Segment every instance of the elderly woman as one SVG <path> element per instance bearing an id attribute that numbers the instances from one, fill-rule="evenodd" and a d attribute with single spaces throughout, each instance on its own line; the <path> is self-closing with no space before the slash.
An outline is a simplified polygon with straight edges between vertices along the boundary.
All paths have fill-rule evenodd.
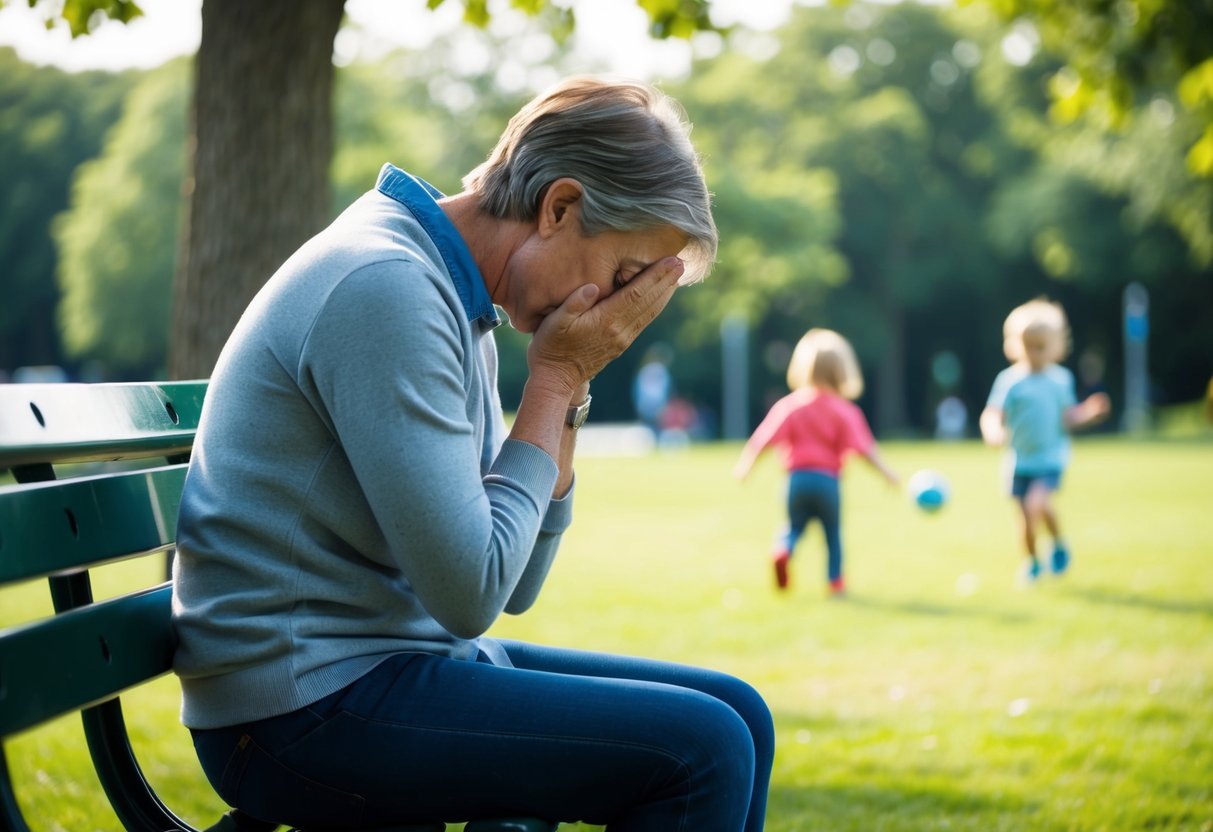
<path id="1" fill-rule="evenodd" d="M 385 165 L 377 185 L 288 260 L 251 303 L 223 351 L 213 375 L 181 505 L 173 597 L 184 714 L 204 769 L 223 799 L 257 818 L 319 828 L 519 815 L 607 824 L 611 830 L 761 830 L 774 743 L 770 712 L 753 688 L 725 674 L 666 663 L 494 640 L 483 635 L 502 612 L 522 613 L 536 600 L 571 517 L 574 439 L 590 405 L 589 381 L 661 311 L 678 285 L 702 279 L 715 258 L 716 234 L 702 172 L 678 105 L 647 85 L 573 79 L 534 99 L 514 117 L 488 160 L 464 179 L 464 191 L 449 198 L 405 171 Z M 497 306 L 530 338 L 526 389 L 507 435 L 495 386 Z"/>

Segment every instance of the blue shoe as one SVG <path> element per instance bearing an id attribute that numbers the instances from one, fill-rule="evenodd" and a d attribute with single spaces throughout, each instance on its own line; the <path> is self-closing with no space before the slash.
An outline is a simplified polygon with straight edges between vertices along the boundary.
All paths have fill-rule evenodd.
<path id="1" fill-rule="evenodd" d="M 1042 572 L 1041 564 L 1037 558 L 1031 557 L 1022 567 L 1019 576 L 1018 584 L 1022 589 L 1036 584 L 1041 576 Z"/>
<path id="2" fill-rule="evenodd" d="M 1051 558 L 1051 570 L 1054 575 L 1062 575 L 1067 571 L 1070 561 L 1070 555 L 1067 548 L 1061 544 L 1057 544 L 1053 550 Z"/>

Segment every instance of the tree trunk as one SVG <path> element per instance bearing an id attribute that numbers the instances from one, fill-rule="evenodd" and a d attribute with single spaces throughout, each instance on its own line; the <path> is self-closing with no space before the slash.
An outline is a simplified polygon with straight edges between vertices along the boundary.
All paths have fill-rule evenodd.
<path id="1" fill-rule="evenodd" d="M 202 36 L 194 67 L 192 173 L 187 179 L 188 209 L 175 278 L 170 374 L 174 378 L 207 378 L 222 347 L 247 304 L 276 268 L 303 242 L 327 223 L 330 210 L 329 169 L 333 147 L 332 91 L 334 74 L 331 51 L 346 0 L 203 0 Z"/>
<path id="2" fill-rule="evenodd" d="M 905 361 L 905 313 L 901 306 L 889 300 L 887 295 L 881 299 L 879 314 L 880 325 L 885 329 L 885 346 L 876 371 L 875 398 L 875 421 L 878 434 L 894 433 L 906 428 Z"/>

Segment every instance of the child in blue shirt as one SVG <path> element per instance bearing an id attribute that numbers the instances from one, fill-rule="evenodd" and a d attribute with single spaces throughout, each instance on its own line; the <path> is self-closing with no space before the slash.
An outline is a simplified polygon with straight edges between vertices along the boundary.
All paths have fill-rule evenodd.
<path id="1" fill-rule="evenodd" d="M 991 445 L 1009 444 L 1012 465 L 1011 494 L 1020 508 L 1022 539 L 1027 559 L 1021 573 L 1023 583 L 1033 583 L 1043 571 L 1036 552 L 1037 533 L 1043 523 L 1053 541 L 1050 566 L 1055 575 L 1065 573 L 1071 556 L 1062 536 L 1052 495 L 1059 487 L 1070 453 L 1069 431 L 1101 421 L 1111 411 L 1108 395 L 1099 392 L 1077 403 L 1073 373 L 1058 364 L 1069 351 L 1068 321 L 1060 304 L 1037 298 L 1014 309 L 1004 322 L 1004 351 L 1011 365 L 998 374 L 979 422 L 984 440 Z"/>

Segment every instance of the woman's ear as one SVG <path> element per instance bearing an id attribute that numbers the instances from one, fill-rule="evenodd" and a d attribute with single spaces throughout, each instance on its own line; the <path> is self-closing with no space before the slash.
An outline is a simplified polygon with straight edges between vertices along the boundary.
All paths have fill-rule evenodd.
<path id="1" fill-rule="evenodd" d="M 567 177 L 554 180 L 545 191 L 539 207 L 538 230 L 541 237 L 549 237 L 564 228 L 575 226 L 580 229 L 579 204 L 583 191 L 582 186 L 575 180 Z"/>

